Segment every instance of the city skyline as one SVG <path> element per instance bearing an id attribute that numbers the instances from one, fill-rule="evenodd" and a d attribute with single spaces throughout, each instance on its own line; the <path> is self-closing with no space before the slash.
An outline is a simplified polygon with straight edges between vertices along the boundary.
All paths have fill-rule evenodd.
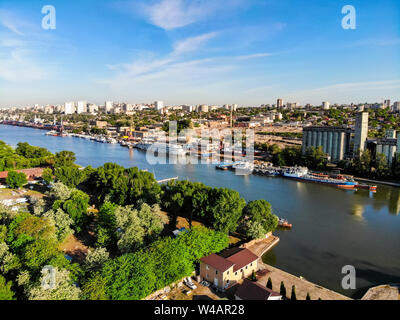
<path id="1" fill-rule="evenodd" d="M 33 3 L 4 1 L 0 7 L 0 107 L 22 107 L 35 104 L 62 104 L 66 101 L 122 101 L 132 103 L 164 101 L 166 105 L 197 104 L 256 106 L 268 103 L 274 104 L 279 97 L 285 102 L 321 105 L 322 101 L 330 101 L 331 104 L 381 102 L 385 99 L 399 101 L 400 77 L 400 35 L 399 20 L 400 4 L 393 0 L 384 0 L 376 4 L 363 1 L 351 1 L 357 12 L 357 29 L 347 31 L 341 27 L 343 0 L 321 6 L 319 1 L 291 1 L 229 0 L 221 4 L 210 1 L 159 0 L 155 1 L 97 1 L 95 7 L 88 1 L 82 1 L 76 6 L 57 0 L 52 2 L 57 14 L 56 30 L 45 30 L 41 28 L 43 0 Z M 297 10 L 303 6 L 301 14 Z"/>

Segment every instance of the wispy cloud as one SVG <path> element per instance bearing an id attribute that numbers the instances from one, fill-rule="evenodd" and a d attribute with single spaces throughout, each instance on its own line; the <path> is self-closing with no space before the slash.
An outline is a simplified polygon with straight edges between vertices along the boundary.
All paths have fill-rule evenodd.
<path id="1" fill-rule="evenodd" d="M 259 53 L 255 54 L 252 54 L 240 56 L 236 57 L 237 60 L 247 60 L 259 58 L 268 57 L 274 55 L 273 53 Z"/>
<path id="2" fill-rule="evenodd" d="M 218 33 L 216 32 L 212 32 L 210 33 L 204 34 L 199 36 L 191 37 L 178 42 L 174 45 L 174 53 L 172 54 L 180 54 L 197 50 L 200 48 L 209 40 L 216 37 Z"/>
<path id="3" fill-rule="evenodd" d="M 48 73 L 47 68 L 42 67 L 32 60 L 32 52 L 28 50 L 16 48 L 11 51 L 8 58 L 0 59 L 0 77 L 8 81 L 23 81 L 42 80 L 47 77 Z"/>
<path id="4" fill-rule="evenodd" d="M 39 32 L 39 27 L 32 24 L 21 16 L 12 11 L 0 9 L 0 26 L 4 26 L 4 30 L 0 34 L 0 79 L 12 82 L 16 82 L 38 80 L 42 80 L 48 77 L 51 68 L 48 63 L 43 63 L 41 57 L 42 53 L 48 46 L 47 42 L 48 38 Z"/>
<path id="5" fill-rule="evenodd" d="M 244 1 L 240 0 L 226 0 L 222 1 L 210 0 L 158 0 L 150 3 L 142 4 L 141 6 L 141 10 L 150 23 L 166 30 L 171 30 L 183 27 L 208 18 L 218 12 L 225 11 L 229 8 L 236 7 Z"/>
<path id="6" fill-rule="evenodd" d="M 1 9 L 0 10 L 0 25 L 1 25 L 15 34 L 21 36 L 25 35 L 24 34 L 20 29 L 21 25 L 22 24 L 20 19 L 16 19 L 18 18 L 11 12 L 7 10 Z"/>

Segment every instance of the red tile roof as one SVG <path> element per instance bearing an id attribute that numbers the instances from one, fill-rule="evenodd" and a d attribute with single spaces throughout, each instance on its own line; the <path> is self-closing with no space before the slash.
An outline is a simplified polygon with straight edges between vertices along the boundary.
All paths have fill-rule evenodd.
<path id="1" fill-rule="evenodd" d="M 238 297 L 243 300 L 254 300 L 252 301 L 261 300 L 267 300 L 271 297 L 278 297 L 281 295 L 267 288 L 256 282 L 253 282 L 247 279 L 245 279 L 242 285 L 240 285 L 235 294 Z"/>
<path id="2" fill-rule="evenodd" d="M 16 172 L 20 172 L 24 173 L 27 177 L 29 179 L 37 178 L 42 176 L 44 168 L 31 168 L 29 169 L 15 170 Z M 4 172 L 0 172 L 0 179 L 6 179 L 8 176 L 8 171 L 2 171 Z"/>
<path id="3" fill-rule="evenodd" d="M 237 253 L 227 258 L 228 261 L 234 264 L 234 269 L 233 271 L 235 272 L 257 260 L 258 260 L 259 257 L 247 249 L 243 249 Z"/>
<path id="4" fill-rule="evenodd" d="M 224 272 L 226 271 L 234 265 L 233 263 L 224 258 L 220 257 L 221 256 L 214 254 L 209 255 L 209 256 L 201 258 L 200 261 L 207 265 L 208 265 L 222 272 Z"/>

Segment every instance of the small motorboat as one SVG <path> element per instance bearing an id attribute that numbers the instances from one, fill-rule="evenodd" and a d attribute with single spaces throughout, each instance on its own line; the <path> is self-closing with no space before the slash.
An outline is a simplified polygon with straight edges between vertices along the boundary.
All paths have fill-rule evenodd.
<path id="1" fill-rule="evenodd" d="M 283 219 L 279 219 L 278 226 L 285 228 L 291 228 L 293 227 L 292 224 L 290 224 L 287 220 Z"/>

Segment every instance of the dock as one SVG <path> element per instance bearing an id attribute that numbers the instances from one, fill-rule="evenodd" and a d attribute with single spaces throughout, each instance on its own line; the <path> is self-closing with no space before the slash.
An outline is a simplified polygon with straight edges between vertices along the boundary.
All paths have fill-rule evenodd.
<path id="1" fill-rule="evenodd" d="M 180 178 L 178 177 L 172 177 L 174 178 L 169 178 L 157 181 L 158 184 L 167 183 L 171 181 L 177 180 Z"/>
<path id="2" fill-rule="evenodd" d="M 296 276 L 279 269 L 266 264 L 262 262 L 259 262 L 260 269 L 266 270 L 266 274 L 257 282 L 265 287 L 270 277 L 273 285 L 273 290 L 279 292 L 281 282 L 283 282 L 286 288 L 287 298 L 290 298 L 291 294 L 291 289 L 294 284 L 296 291 L 297 300 L 305 300 L 308 293 L 312 300 L 352 300 L 352 299 L 329 289 L 322 287 L 307 280 L 301 277 Z"/>

